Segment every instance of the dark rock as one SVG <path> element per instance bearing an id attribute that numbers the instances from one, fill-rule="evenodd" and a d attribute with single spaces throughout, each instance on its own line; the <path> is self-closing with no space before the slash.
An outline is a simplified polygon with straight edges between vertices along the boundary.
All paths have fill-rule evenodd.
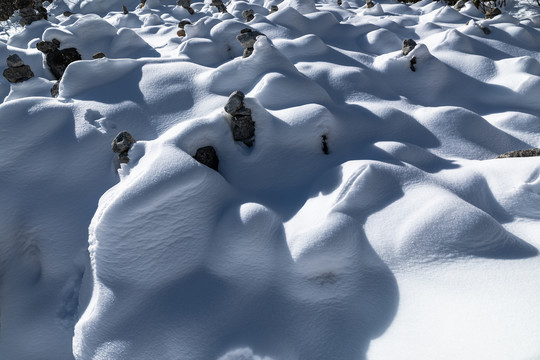
<path id="1" fill-rule="evenodd" d="M 215 150 L 212 146 L 204 146 L 206 147 L 199 148 L 196 152 L 195 156 L 193 156 L 195 160 L 204 165 L 218 172 L 219 160 L 217 154 Z"/>
<path id="2" fill-rule="evenodd" d="M 496 157 L 498 158 L 502 158 L 523 157 L 529 157 L 540 156 L 540 148 L 532 148 L 534 149 L 518 150 L 507 152 Z"/>
<path id="3" fill-rule="evenodd" d="M 230 114 L 234 116 L 238 110 L 239 110 L 244 106 L 243 101 L 245 97 L 245 95 L 240 91 L 235 91 L 230 95 L 226 104 L 224 107 L 225 111 Z"/>
<path id="4" fill-rule="evenodd" d="M 278 11 L 278 9 L 279 9 L 277 5 L 272 5 L 270 8 L 270 14 Z"/>
<path id="5" fill-rule="evenodd" d="M 244 28 L 246 29 L 242 29 L 240 34 L 236 36 L 237 39 L 245 49 L 252 48 L 253 48 L 254 45 L 256 41 L 257 36 L 261 35 L 265 35 L 255 30 L 253 30 L 249 28 Z"/>
<path id="6" fill-rule="evenodd" d="M 366 4 L 366 8 L 371 8 L 375 6 L 375 5 L 372 0 L 367 0 Z"/>
<path id="7" fill-rule="evenodd" d="M 485 27 L 479 26 L 482 31 L 483 31 L 485 35 L 487 35 L 491 34 L 491 30 L 487 27 Z"/>
<path id="8" fill-rule="evenodd" d="M 187 20 L 183 20 L 179 22 L 178 25 L 179 28 L 184 29 L 185 25 L 191 25 L 191 22 Z"/>
<path id="9" fill-rule="evenodd" d="M 182 37 L 186 36 L 185 30 L 183 29 L 179 29 L 177 32 L 177 36 Z"/>
<path id="10" fill-rule="evenodd" d="M 23 82 L 35 76 L 28 65 L 23 65 L 16 67 L 9 67 L 3 71 L 3 75 L 10 83 L 14 83 Z"/>
<path id="11" fill-rule="evenodd" d="M 216 7 L 219 12 L 223 13 L 227 13 L 227 10 L 225 5 L 223 4 L 222 0 L 212 0 L 211 3 L 211 5 Z"/>
<path id="12" fill-rule="evenodd" d="M 81 56 L 75 48 L 70 48 L 59 50 L 60 43 L 57 39 L 53 39 L 51 42 L 45 41 L 38 42 L 36 46 L 42 52 L 46 54 L 46 62 L 50 68 L 54 76 L 59 80 L 62 76 L 65 70 L 69 64 L 75 61 L 82 60 Z"/>
<path id="13" fill-rule="evenodd" d="M 98 52 L 96 53 L 91 57 L 94 59 L 104 58 L 107 56 L 102 52 Z"/>
<path id="14" fill-rule="evenodd" d="M 244 10 L 242 13 L 243 18 L 247 19 L 246 20 L 246 22 L 249 22 L 254 19 L 254 11 L 251 9 L 247 9 L 249 10 Z"/>
<path id="15" fill-rule="evenodd" d="M 246 48 L 248 49 L 244 49 L 242 57 L 245 58 L 249 57 L 254 51 L 254 48 Z"/>
<path id="16" fill-rule="evenodd" d="M 8 67 L 20 67 L 24 65 L 24 63 L 20 57 L 16 54 L 13 54 L 9 56 L 8 57 L 6 60 Z"/>
<path id="17" fill-rule="evenodd" d="M 73 15 L 74 15 L 74 13 L 70 11 L 66 11 L 62 14 L 66 17 L 69 17 Z"/>
<path id="18" fill-rule="evenodd" d="M 131 148 L 136 141 L 127 131 L 122 131 L 115 137 L 111 145 L 113 152 L 119 154 L 120 163 L 128 163 L 129 161 L 128 153 Z"/>
<path id="19" fill-rule="evenodd" d="M 416 71 L 415 66 L 416 62 L 416 58 L 414 55 L 410 60 L 410 67 L 411 71 L 415 72 Z"/>
<path id="20" fill-rule="evenodd" d="M 0 0 L 0 21 L 5 21 L 9 19 L 14 13 L 17 8 L 15 3 L 11 0 Z"/>
<path id="21" fill-rule="evenodd" d="M 453 5 L 454 9 L 455 9 L 459 11 L 460 10 L 465 6 L 465 1 L 463 0 L 459 0 Z"/>
<path id="22" fill-rule="evenodd" d="M 495 7 L 496 8 L 491 8 L 486 11 L 485 15 L 485 19 L 491 19 L 498 15 L 502 14 L 501 10 L 499 8 Z"/>
<path id="23" fill-rule="evenodd" d="M 145 5 L 146 4 L 146 0 L 141 0 L 141 4 L 140 8 L 143 8 Z"/>
<path id="24" fill-rule="evenodd" d="M 17 8 L 20 9 L 29 7 L 33 7 L 34 5 L 34 1 L 32 0 L 16 0 L 15 3 Z"/>
<path id="25" fill-rule="evenodd" d="M 337 5 L 340 6 L 342 5 L 342 0 L 337 0 Z"/>
<path id="26" fill-rule="evenodd" d="M 124 5 L 122 5 L 123 14 L 125 15 L 129 14 L 129 12 L 126 6 Z"/>
<path id="27" fill-rule="evenodd" d="M 327 135 L 323 135 L 321 136 L 322 142 L 322 150 L 324 154 L 329 154 L 329 151 L 327 141 Z"/>
<path id="28" fill-rule="evenodd" d="M 53 86 L 51 89 L 51 96 L 53 97 L 57 97 L 59 94 L 59 81 L 57 81 Z"/>
<path id="29" fill-rule="evenodd" d="M 403 40 L 402 51 L 403 55 L 406 56 L 409 52 L 413 50 L 417 44 L 416 43 L 413 39 L 405 39 L 407 40 Z"/>
<path id="30" fill-rule="evenodd" d="M 191 15 L 195 13 L 194 9 L 190 6 L 190 4 L 191 0 L 177 0 L 177 5 L 182 7 L 186 9 Z"/>
<path id="31" fill-rule="evenodd" d="M 233 134 L 233 139 L 236 141 L 241 141 L 248 146 L 252 146 L 254 141 L 255 131 L 255 123 L 250 116 L 238 116 L 233 118 L 231 125 L 231 129 Z"/>

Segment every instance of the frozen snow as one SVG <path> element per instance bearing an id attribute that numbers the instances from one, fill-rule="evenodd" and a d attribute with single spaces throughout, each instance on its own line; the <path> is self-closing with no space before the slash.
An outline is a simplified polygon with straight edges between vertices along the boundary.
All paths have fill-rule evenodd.
<path id="1" fill-rule="evenodd" d="M 138 0 L 55 0 L 47 6 L 51 21 L 38 21 L 24 28 L 17 25 L 17 16 L 2 24 L 0 59 L 17 53 L 36 77 L 14 85 L 0 78 L 0 123 L 0 360 L 214 359 L 218 360 L 361 359 L 455 359 L 526 360 L 540 358 L 540 259 L 540 165 L 537 158 L 494 159 L 503 152 L 540 147 L 540 53 L 540 9 L 533 4 L 510 2 L 501 15 L 487 21 L 470 2 L 459 12 L 440 1 L 406 4 L 383 0 L 368 9 L 364 1 L 286 0 L 231 0 L 224 15 L 208 2 L 193 1 L 194 15 L 171 0 L 148 0 L 143 8 Z M 223 108 L 230 93 L 241 90 L 255 122 L 255 142 L 251 148 L 232 139 L 229 116 Z M 56 38 L 63 48 L 76 47 L 83 59 L 68 66 L 60 82 L 58 99 L 49 95 L 55 81 L 35 43 Z M 129 152 L 130 163 L 120 165 L 110 146 L 114 136 L 125 129 L 138 141 Z M 260 32 L 252 55 L 244 59 L 236 36 L 246 27 Z M 218 173 L 192 158 L 202 146 L 214 146 L 220 160 Z M 402 41 L 411 38 L 418 44 L 406 57 L 401 52 Z M 176 36 L 180 20 L 189 20 L 184 37 Z M 255 19 L 246 24 L 241 11 L 253 8 Z M 106 58 L 92 59 L 96 52 L 106 53 Z M 278 5 L 279 11 L 269 14 L 270 5 Z"/>

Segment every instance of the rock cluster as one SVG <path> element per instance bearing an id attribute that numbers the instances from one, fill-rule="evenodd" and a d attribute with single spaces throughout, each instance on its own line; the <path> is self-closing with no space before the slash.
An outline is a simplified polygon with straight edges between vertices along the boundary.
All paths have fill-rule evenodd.
<path id="1" fill-rule="evenodd" d="M 190 14 L 194 14 L 195 12 L 193 8 L 191 6 L 191 0 L 177 0 L 177 5 L 182 7 L 186 9 Z"/>
<path id="2" fill-rule="evenodd" d="M 43 19 L 48 20 L 47 11 L 43 6 L 42 0 L 16 0 L 15 4 L 19 10 L 19 14 L 21 18 L 20 23 L 23 26 L 28 25 L 35 21 L 38 21 Z"/>
<path id="3" fill-rule="evenodd" d="M 46 64 L 50 67 L 51 71 L 58 81 L 60 80 L 65 70 L 69 64 L 77 60 L 81 60 L 81 56 L 78 51 L 74 48 L 68 48 L 60 50 L 59 51 L 60 43 L 56 38 L 51 41 L 41 41 L 36 44 L 38 50 L 42 52 L 46 55 Z"/>
<path id="4" fill-rule="evenodd" d="M 120 163 L 128 163 L 129 161 L 128 153 L 131 148 L 136 141 L 131 134 L 126 131 L 122 131 L 115 137 L 111 145 L 113 152 L 118 154 L 118 156 Z"/>
<path id="5" fill-rule="evenodd" d="M 217 154 L 215 150 L 212 146 L 207 146 L 197 149 L 196 154 L 192 157 L 200 163 L 207 166 L 213 170 L 218 171 L 219 161 Z"/>
<path id="6" fill-rule="evenodd" d="M 9 19 L 14 13 L 17 8 L 13 0 L 0 0 L 0 21 L 5 21 Z"/>
<path id="7" fill-rule="evenodd" d="M 247 9 L 249 10 L 244 10 L 242 13 L 243 18 L 247 19 L 246 20 L 246 22 L 249 22 L 254 19 L 254 11 L 251 9 Z"/>
<path id="8" fill-rule="evenodd" d="M 496 8 L 491 8 L 487 10 L 486 11 L 485 15 L 485 19 L 491 19 L 498 15 L 502 14 L 501 10 L 499 8 L 495 7 Z"/>
<path id="9" fill-rule="evenodd" d="M 3 75 L 10 83 L 15 83 L 22 82 L 34 77 L 34 75 L 29 66 L 24 64 L 23 60 L 16 54 L 8 56 L 7 61 L 8 68 L 4 70 Z"/>
<path id="10" fill-rule="evenodd" d="M 527 157 L 540 156 L 540 148 L 531 148 L 533 149 L 519 150 L 518 150 L 507 152 L 496 157 L 498 158 L 502 158 L 521 157 Z"/>
<path id="11" fill-rule="evenodd" d="M 240 34 L 236 37 L 237 39 L 245 49 L 243 54 L 243 58 L 249 57 L 253 52 L 253 47 L 256 41 L 258 35 L 265 35 L 255 30 L 253 30 L 249 28 L 244 28 L 246 29 L 242 29 Z"/>
<path id="12" fill-rule="evenodd" d="M 222 0 L 212 0 L 211 3 L 211 5 L 216 7 L 219 12 L 223 13 L 227 13 L 227 10 L 225 5 L 223 4 Z"/>
<path id="13" fill-rule="evenodd" d="M 253 145 L 255 133 L 255 123 L 252 119 L 250 109 L 244 106 L 244 101 L 245 95 L 240 91 L 235 91 L 230 96 L 224 108 L 225 111 L 232 116 L 231 127 L 234 141 L 241 141 L 249 147 Z"/>
<path id="14" fill-rule="evenodd" d="M 184 29 L 185 25 L 191 25 L 191 22 L 186 20 L 181 20 L 178 25 L 179 29 L 177 33 L 178 36 L 181 37 L 187 36 Z"/>
<path id="15" fill-rule="evenodd" d="M 403 40 L 402 48 L 402 52 L 404 56 L 408 55 L 416 46 L 417 45 L 415 41 L 412 39 L 405 39 L 407 40 Z"/>

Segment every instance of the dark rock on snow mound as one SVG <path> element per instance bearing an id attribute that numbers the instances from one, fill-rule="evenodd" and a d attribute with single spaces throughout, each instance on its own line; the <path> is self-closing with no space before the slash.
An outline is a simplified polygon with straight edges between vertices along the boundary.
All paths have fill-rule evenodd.
<path id="1" fill-rule="evenodd" d="M 212 146 L 204 146 L 206 147 L 199 148 L 196 152 L 194 159 L 200 163 L 218 172 L 219 160 L 217 154 L 215 150 Z"/>
<path id="2" fill-rule="evenodd" d="M 496 157 L 498 158 L 502 158 L 521 157 L 527 157 L 540 156 L 540 148 L 532 148 L 534 149 L 518 150 L 507 152 Z"/>
<path id="3" fill-rule="evenodd" d="M 62 76 L 65 70 L 69 64 L 75 61 L 82 60 L 81 56 L 78 51 L 74 48 L 68 48 L 60 50 L 59 51 L 60 43 L 56 38 L 51 41 L 41 41 L 36 44 L 37 49 L 42 52 L 46 55 L 46 62 L 54 76 L 59 80 Z"/>
<path id="4" fill-rule="evenodd" d="M 34 77 L 34 75 L 29 66 L 24 64 L 22 60 L 17 54 L 13 54 L 8 57 L 6 61 L 8 66 L 8 68 L 4 70 L 3 75 L 10 83 L 15 83 L 22 82 Z"/>
<path id="5" fill-rule="evenodd" d="M 245 95 L 240 91 L 235 91 L 230 96 L 224 108 L 226 112 L 232 116 L 231 127 L 234 141 L 241 141 L 248 146 L 252 146 L 254 141 L 255 131 L 255 123 L 252 119 L 250 109 L 245 107 L 243 102 Z"/>
<path id="6" fill-rule="evenodd" d="M 111 145 L 113 152 L 118 154 L 119 159 L 121 163 L 128 163 L 129 161 L 128 152 L 136 141 L 131 134 L 126 131 L 122 131 L 115 137 Z"/>

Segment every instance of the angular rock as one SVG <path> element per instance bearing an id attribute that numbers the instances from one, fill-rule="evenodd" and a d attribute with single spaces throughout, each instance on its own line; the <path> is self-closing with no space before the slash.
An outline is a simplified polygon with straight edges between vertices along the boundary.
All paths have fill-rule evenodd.
<path id="1" fill-rule="evenodd" d="M 265 35 L 255 30 L 253 30 L 249 28 L 244 28 L 246 29 L 242 29 L 240 34 L 236 36 L 236 38 L 241 44 L 245 49 L 252 48 L 253 48 L 254 45 L 256 41 L 257 36 L 261 35 Z"/>
<path id="2" fill-rule="evenodd" d="M 57 39 L 53 39 L 51 42 L 45 41 L 38 42 L 36 45 L 38 49 L 46 55 L 46 61 L 56 79 L 59 80 L 62 76 L 65 70 L 69 64 L 75 61 L 82 60 L 81 56 L 75 48 L 70 48 L 59 50 L 60 43 Z"/>
<path id="3" fill-rule="evenodd" d="M 242 13 L 243 18 L 247 19 L 246 20 L 246 22 L 249 22 L 254 19 L 254 11 L 251 9 L 247 9 L 249 10 L 244 10 Z"/>
<path id="4" fill-rule="evenodd" d="M 215 150 L 212 146 L 206 146 L 201 148 L 197 149 L 196 154 L 193 156 L 195 160 L 204 165 L 216 171 L 218 171 L 219 164 L 219 160 L 217 154 Z"/>
<path id="5" fill-rule="evenodd" d="M 113 152 L 118 154 L 119 159 L 121 163 L 128 163 L 129 161 L 128 153 L 131 148 L 136 141 L 131 134 L 126 131 L 122 131 L 115 137 L 111 145 Z"/>
<path id="6" fill-rule="evenodd" d="M 248 146 L 252 146 L 254 141 L 255 131 L 255 123 L 250 116 L 240 116 L 234 117 L 231 123 L 231 128 L 234 141 L 241 141 Z"/>
<path id="7" fill-rule="evenodd" d="M 254 48 L 246 48 L 248 49 L 244 49 L 242 57 L 245 58 L 249 57 L 254 51 Z"/>
<path id="8" fill-rule="evenodd" d="M 129 14 L 129 12 L 126 6 L 124 5 L 122 5 L 123 14 L 125 15 Z"/>
<path id="9" fill-rule="evenodd" d="M 402 51 L 403 55 L 406 56 L 409 52 L 413 50 L 417 44 L 416 43 L 413 39 L 405 39 L 407 40 L 403 40 Z"/>
<path id="10" fill-rule="evenodd" d="M 279 9 L 277 5 L 271 5 L 270 10 L 270 14 L 271 14 L 278 11 L 278 9 Z"/>
<path id="11" fill-rule="evenodd" d="M 107 56 L 102 52 L 98 52 L 96 53 L 91 57 L 94 59 L 104 58 Z"/>
<path id="12" fill-rule="evenodd" d="M 58 40 L 56 39 L 52 39 L 54 40 L 50 42 L 48 41 L 41 41 L 36 44 L 37 49 L 43 53 L 48 54 L 56 50 L 58 50 L 60 44 Z"/>
<path id="13" fill-rule="evenodd" d="M 529 157 L 540 156 L 540 148 L 531 148 L 533 149 L 519 150 L 518 150 L 507 152 L 496 157 L 498 158 L 502 158 L 521 157 Z"/>
<path id="14" fill-rule="evenodd" d="M 325 155 L 329 154 L 329 151 L 327 141 L 327 135 L 323 135 L 321 136 L 322 144 L 322 150 Z"/>
<path id="15" fill-rule="evenodd" d="M 211 5 L 216 7 L 219 12 L 223 13 L 227 13 L 227 10 L 225 5 L 223 4 L 222 0 L 212 0 L 211 3 Z"/>
<path id="16" fill-rule="evenodd" d="M 16 54 L 13 54 L 9 56 L 8 57 L 6 60 L 8 67 L 20 67 L 24 65 L 24 63 L 20 57 Z"/>
<path id="17" fill-rule="evenodd" d="M 183 20 L 179 22 L 178 25 L 179 28 L 184 29 L 185 25 L 191 25 L 191 22 L 187 20 Z"/>
<path id="18" fill-rule="evenodd" d="M 23 65 L 16 67 L 9 67 L 3 71 L 3 76 L 11 83 L 23 82 L 35 76 L 28 65 Z"/>
<path id="19" fill-rule="evenodd" d="M 337 0 L 337 5 L 340 6 L 342 5 L 342 0 Z"/>
<path id="20" fill-rule="evenodd" d="M 73 15 L 74 15 L 74 13 L 70 11 L 66 11 L 62 14 L 66 17 L 69 17 Z"/>
<path id="21" fill-rule="evenodd" d="M 486 11 L 485 15 L 485 19 L 491 19 L 498 15 L 502 14 L 501 10 L 499 8 L 495 7 L 496 8 L 491 8 Z"/>
<path id="22" fill-rule="evenodd" d="M 375 5 L 372 0 L 367 0 L 366 4 L 366 8 L 371 8 L 375 6 Z"/>
<path id="23" fill-rule="evenodd" d="M 243 103 L 245 96 L 241 91 L 235 91 L 230 95 L 226 104 L 223 109 L 228 113 L 234 116 L 238 110 L 239 110 L 244 106 Z"/>

